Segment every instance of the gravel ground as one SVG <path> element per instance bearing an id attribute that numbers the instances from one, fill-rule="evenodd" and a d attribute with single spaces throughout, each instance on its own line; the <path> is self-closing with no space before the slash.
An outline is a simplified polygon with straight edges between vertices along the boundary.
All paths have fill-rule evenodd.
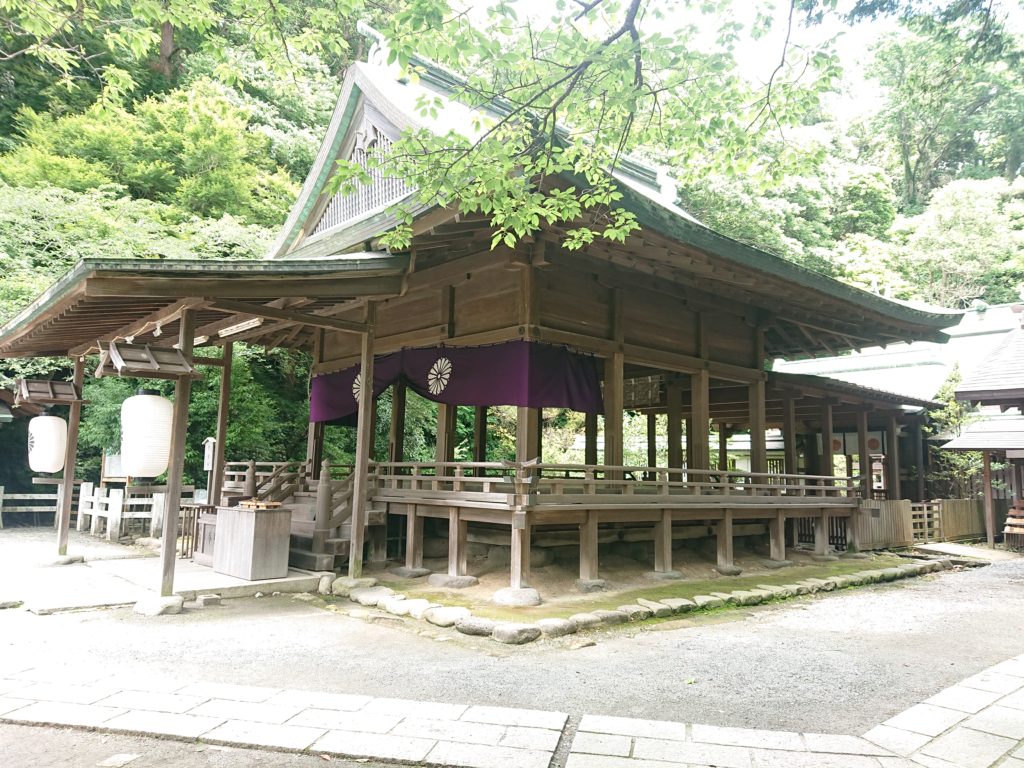
<path id="1" fill-rule="evenodd" d="M 0 660 L 16 658 L 36 667 L 48 659 L 63 659 L 81 669 L 96 668 L 124 674 L 144 674 L 432 700 L 554 709 L 578 716 L 584 712 L 740 726 L 856 734 L 985 667 L 1024 652 L 1024 560 L 707 616 L 699 621 L 674 622 L 595 635 L 596 646 L 571 651 L 563 642 L 511 648 L 414 623 L 405 626 L 352 619 L 288 596 L 228 601 L 219 607 L 149 620 L 122 609 L 40 617 L 21 611 L 0 611 Z"/>

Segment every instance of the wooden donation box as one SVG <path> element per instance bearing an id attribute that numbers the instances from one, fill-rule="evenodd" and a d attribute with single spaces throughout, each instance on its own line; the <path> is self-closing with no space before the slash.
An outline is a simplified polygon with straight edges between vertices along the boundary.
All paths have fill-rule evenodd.
<path id="1" fill-rule="evenodd" d="M 291 517 L 291 508 L 276 506 L 272 508 L 256 508 L 241 506 L 218 507 L 214 548 L 213 568 L 216 572 L 247 580 L 258 580 L 285 577 L 288 572 L 289 544 Z"/>

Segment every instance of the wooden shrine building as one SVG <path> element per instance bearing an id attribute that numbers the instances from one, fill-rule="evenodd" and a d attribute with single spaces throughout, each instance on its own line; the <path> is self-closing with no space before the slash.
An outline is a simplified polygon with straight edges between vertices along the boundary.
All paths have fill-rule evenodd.
<path id="1" fill-rule="evenodd" d="M 416 205 L 411 246 L 403 253 L 389 253 L 377 238 L 397 223 L 391 207 L 413 193 L 403 182 L 370 169 L 373 182 L 349 194 L 327 192 L 337 159 L 366 163 L 367 152 L 384 151 L 406 128 L 426 126 L 443 132 L 468 122 L 468 111 L 454 102 L 435 119 L 419 116 L 418 99 L 451 96 L 451 76 L 423 60 L 418 81 L 400 80 L 378 40 L 367 62 L 351 66 L 319 156 L 268 259 L 260 262 L 85 260 L 0 331 L 0 357 L 71 355 L 80 385 L 87 355 L 102 354 L 101 375 L 172 376 L 178 381 L 169 486 L 180 485 L 191 370 L 161 371 L 158 363 L 113 366 L 134 348 L 178 349 L 184 365 L 219 363 L 191 356 L 195 347 L 245 343 L 310 350 L 315 359 L 308 452 L 303 462 L 256 477 L 225 475 L 223 452 L 218 459 L 216 497 L 232 489 L 286 501 L 320 493 L 308 519 L 293 517 L 292 532 L 307 545 L 306 567 L 328 569 L 347 557 L 350 574 L 360 574 L 369 530 L 369 557 L 381 556 L 376 530 L 388 516 L 406 518 L 406 564 L 421 564 L 424 521 L 440 518 L 448 526 L 450 574 L 466 572 L 466 535 L 472 526 L 507 536 L 512 548 L 511 585 L 529 582 L 529 545 L 534 531 L 549 531 L 580 542 L 580 578 L 599 578 L 598 543 L 626 527 L 651 529 L 656 543 L 653 570 L 672 572 L 673 538 L 692 528 L 717 537 L 720 569 L 732 566 L 732 532 L 735 521 L 762 521 L 771 533 L 771 558 L 785 560 L 787 518 L 814 519 L 818 552 L 827 555 L 829 520 L 856 517 L 862 480 L 836 472 L 832 435 L 839 427 L 859 433 L 859 456 L 869 456 L 868 431 L 921 420 L 920 411 L 933 405 L 826 379 L 770 373 L 772 359 L 823 355 L 910 339 L 945 340 L 940 330 L 955 323 L 957 314 L 911 307 L 865 292 L 719 235 L 675 206 L 675 192 L 664 173 L 629 159 L 613 172 L 625 207 L 635 214 L 642 228 L 623 243 L 597 242 L 574 253 L 560 247 L 567 227 L 548 225 L 513 248 L 490 249 L 492 229 L 486 216 L 460 214 L 456 207 Z M 574 408 L 586 413 L 586 462 L 576 466 L 544 464 L 539 424 L 542 408 Z M 438 403 L 437 454 L 429 465 L 403 462 L 402 394 L 409 388 Z M 668 465 L 624 467 L 623 412 L 667 413 Z M 487 406 L 517 406 L 516 462 L 489 462 L 483 451 Z M 327 423 L 357 424 L 357 461 L 350 473 L 322 472 L 323 425 Z M 395 386 L 392 455 L 370 462 L 373 396 Z M 751 472 L 729 472 L 711 435 L 740 430 L 751 433 Z M 453 417 L 459 405 L 477 409 L 476 462 L 454 462 Z M 768 470 L 764 433 L 781 428 L 786 443 L 784 467 Z M 165 593 L 171 589 L 176 510 L 170 509 L 165 530 Z M 228 393 L 224 386 L 220 424 L 223 431 Z"/>

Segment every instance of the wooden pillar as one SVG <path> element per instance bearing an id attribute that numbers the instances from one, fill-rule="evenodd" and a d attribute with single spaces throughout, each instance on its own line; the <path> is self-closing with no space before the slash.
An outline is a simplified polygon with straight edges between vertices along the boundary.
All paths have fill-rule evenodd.
<path id="1" fill-rule="evenodd" d="M 653 468 L 657 466 L 657 413 L 649 412 L 646 419 L 647 456 L 647 466 Z"/>
<path id="2" fill-rule="evenodd" d="M 406 556 L 405 565 L 410 568 L 422 568 L 423 564 L 423 518 L 418 515 L 415 505 L 409 505 L 407 517 L 406 546 Z"/>
<path id="3" fill-rule="evenodd" d="M 833 436 L 834 429 L 833 422 L 833 412 L 831 403 L 824 403 L 821 408 L 821 442 L 822 446 L 821 459 L 821 469 L 820 474 L 827 476 L 834 476 L 834 459 Z"/>
<path id="4" fill-rule="evenodd" d="M 62 482 L 60 489 L 60 506 L 57 517 L 58 554 L 62 557 L 67 555 L 71 508 L 73 500 L 78 440 L 82 406 L 81 402 L 74 402 L 70 405 L 67 432 L 67 440 Z M 77 357 L 74 361 L 73 381 L 76 392 L 81 396 L 84 379 L 84 357 Z"/>
<path id="5" fill-rule="evenodd" d="M 448 575 L 453 576 L 462 576 L 467 574 L 467 543 L 468 523 L 461 519 L 458 508 L 452 506 L 449 510 L 448 552 Z"/>
<path id="6" fill-rule="evenodd" d="M 728 457 L 728 443 L 729 431 L 727 426 L 723 421 L 718 426 L 718 457 L 717 464 L 719 471 L 726 472 L 729 470 Z"/>
<path id="7" fill-rule="evenodd" d="M 769 521 L 770 547 L 770 559 L 774 561 L 786 561 L 785 521 L 785 514 L 780 508 Z"/>
<path id="8" fill-rule="evenodd" d="M 784 474 L 795 475 L 799 473 L 797 450 L 796 411 L 796 399 L 792 396 L 786 396 L 783 400 L 783 425 L 782 429 L 784 445 Z"/>
<path id="9" fill-rule="evenodd" d="M 543 408 L 536 409 L 537 426 L 535 440 L 535 452 L 534 456 L 539 460 L 543 460 Z"/>
<path id="10" fill-rule="evenodd" d="M 717 538 L 717 565 L 720 567 L 732 567 L 734 563 L 733 530 L 733 514 L 732 510 L 726 509 L 723 514 L 723 518 L 718 522 L 716 530 Z"/>
<path id="11" fill-rule="evenodd" d="M 900 461 L 898 443 L 898 434 L 899 428 L 895 415 L 889 415 L 886 438 L 887 498 L 891 500 L 900 499 L 902 495 L 900 484 Z"/>
<path id="12" fill-rule="evenodd" d="M 586 510 L 585 519 L 580 525 L 580 579 L 586 581 L 598 579 L 598 514 L 596 510 Z"/>
<path id="13" fill-rule="evenodd" d="M 829 532 L 829 523 L 830 517 L 827 512 L 822 511 L 822 514 L 814 518 L 814 552 L 817 557 L 821 558 L 830 556 Z"/>
<path id="14" fill-rule="evenodd" d="M 473 461 L 482 463 L 487 461 L 487 406 L 476 406 L 474 413 L 473 459 Z"/>
<path id="15" fill-rule="evenodd" d="M 707 370 L 701 370 L 691 374 L 691 422 L 693 429 L 693 435 L 687 434 L 687 445 L 692 447 L 690 454 L 693 463 L 687 468 L 702 470 L 710 469 L 709 423 L 710 419 L 710 377 Z"/>
<path id="16" fill-rule="evenodd" d="M 916 501 L 920 502 L 925 500 L 925 493 L 926 455 L 921 423 L 916 421 L 912 426 L 911 436 L 914 446 L 915 480 Z"/>
<path id="17" fill-rule="evenodd" d="M 695 468 L 694 447 L 694 438 L 693 434 L 695 429 L 692 417 L 684 419 L 684 429 L 686 442 L 685 453 L 685 466 L 689 469 Z"/>
<path id="18" fill-rule="evenodd" d="M 670 382 L 667 386 L 667 420 L 668 464 L 669 468 L 682 468 L 683 462 L 682 441 L 683 437 L 682 426 L 682 390 L 678 383 Z M 678 479 L 678 476 L 673 476 L 673 479 Z"/>
<path id="19" fill-rule="evenodd" d="M 308 427 L 307 436 L 306 461 L 311 479 L 319 479 L 323 457 L 323 447 L 325 424 L 321 422 L 311 422 Z M 314 370 L 317 363 L 322 362 L 324 342 L 324 330 L 315 331 L 313 357 Z M 225 356 L 229 356 L 229 349 L 232 345 L 230 343 L 225 346 Z"/>
<path id="20" fill-rule="evenodd" d="M 661 519 L 655 523 L 655 558 L 654 571 L 663 573 L 671 571 L 673 566 L 672 549 L 673 540 L 672 533 L 672 513 L 667 510 L 662 510 Z"/>
<path id="21" fill-rule="evenodd" d="M 596 465 L 598 462 L 598 449 L 597 445 L 598 427 L 598 413 L 587 413 L 585 416 L 585 452 L 584 463 L 588 465 Z"/>
<path id="22" fill-rule="evenodd" d="M 406 412 L 407 390 L 405 382 L 399 381 L 393 385 L 392 394 L 392 408 L 389 441 L 389 461 L 394 462 L 404 462 L 405 416 Z"/>
<path id="23" fill-rule="evenodd" d="M 535 408 L 517 407 L 516 443 L 516 461 L 522 462 L 538 458 L 537 454 L 539 429 L 539 410 Z"/>
<path id="24" fill-rule="evenodd" d="M 214 460 L 210 487 L 207 504 L 220 505 L 225 468 L 226 440 L 229 415 L 233 358 L 233 342 L 226 342 L 223 347 L 222 356 L 223 360 L 219 392 L 217 420 L 215 437 Z M 310 470 L 314 469 L 310 464 Z"/>
<path id="25" fill-rule="evenodd" d="M 369 302 L 366 311 L 367 331 L 362 334 L 360 372 L 362 384 L 358 407 L 357 438 L 353 483 L 349 565 L 348 574 L 350 578 L 361 578 L 363 567 L 363 547 L 365 536 L 366 512 L 370 451 L 373 438 L 372 429 L 374 358 L 376 308 L 374 302 Z"/>
<path id="26" fill-rule="evenodd" d="M 604 395 L 605 407 L 604 434 L 604 454 L 603 463 L 608 466 L 623 466 L 623 415 L 624 357 L 622 353 L 617 352 L 605 359 Z"/>
<path id="27" fill-rule="evenodd" d="M 755 473 L 767 473 L 767 461 L 765 435 L 766 428 L 765 383 L 762 378 L 750 383 L 748 387 L 748 395 L 750 419 L 751 471 Z"/>
<path id="28" fill-rule="evenodd" d="M 861 476 L 861 495 L 863 499 L 868 500 L 872 499 L 872 461 L 868 444 L 868 413 L 866 408 L 857 412 L 858 450 L 859 471 Z"/>
<path id="29" fill-rule="evenodd" d="M 183 480 L 188 414 L 192 380 L 191 376 L 181 376 L 176 381 L 173 408 L 172 431 L 167 480 L 167 493 L 161 544 L 161 596 L 166 597 L 173 595 L 174 574 L 177 555 L 177 542 L 181 495 Z M 192 360 L 195 316 L 193 310 L 184 310 L 179 321 L 179 349 L 186 360 Z"/>
<path id="30" fill-rule="evenodd" d="M 454 461 L 454 445 L 456 406 L 439 403 L 437 407 L 437 438 L 435 450 L 435 461 L 439 463 Z"/>
<path id="31" fill-rule="evenodd" d="M 983 451 L 982 455 L 983 461 L 983 492 L 984 520 L 986 536 L 986 542 L 989 547 L 994 547 L 995 543 L 995 520 L 992 487 L 991 456 L 989 451 Z"/>
<path id="32" fill-rule="evenodd" d="M 519 589 L 529 586 L 530 578 L 530 550 L 531 532 L 529 523 L 525 515 L 517 515 L 511 529 L 511 547 L 510 588 Z"/>

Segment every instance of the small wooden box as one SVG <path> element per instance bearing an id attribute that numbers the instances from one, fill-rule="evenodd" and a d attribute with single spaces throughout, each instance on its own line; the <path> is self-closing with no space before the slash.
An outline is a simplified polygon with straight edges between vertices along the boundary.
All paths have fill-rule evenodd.
<path id="1" fill-rule="evenodd" d="M 291 522 L 291 509 L 286 507 L 262 510 L 236 507 L 218 507 L 213 567 L 216 572 L 251 581 L 285 577 L 288 572 L 289 541 Z"/>

